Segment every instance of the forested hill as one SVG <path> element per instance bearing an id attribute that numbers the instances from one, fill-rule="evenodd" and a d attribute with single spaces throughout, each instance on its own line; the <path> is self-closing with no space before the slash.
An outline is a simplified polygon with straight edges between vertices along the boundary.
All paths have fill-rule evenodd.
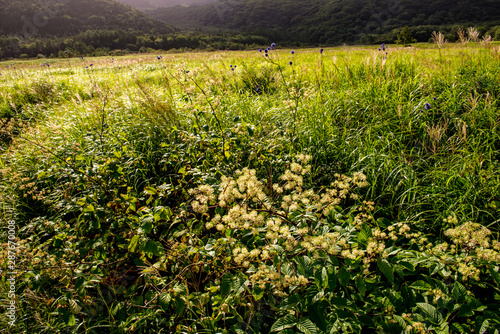
<path id="1" fill-rule="evenodd" d="M 206 4 L 211 3 L 217 0 L 117 0 L 117 1 L 141 10 L 150 9 L 154 9 L 160 7 L 167 7 L 181 5 L 187 6 L 196 5 Z"/>
<path id="2" fill-rule="evenodd" d="M 421 39 L 421 35 L 428 39 L 432 30 L 444 26 L 463 25 L 484 26 L 483 31 L 494 25 L 500 25 L 500 0 L 374 0 L 301 0 L 218 0 L 214 3 L 200 6 L 162 8 L 147 12 L 154 17 L 179 27 L 190 29 L 208 29 L 213 28 L 249 31 L 270 37 L 286 40 L 295 39 L 302 42 L 329 43 L 354 42 L 364 38 L 366 42 L 383 34 L 389 34 L 404 26 L 410 26 L 417 38 Z"/>
<path id="3" fill-rule="evenodd" d="M 0 0 L 0 35 L 17 35 L 23 37 L 50 36 L 70 36 L 90 30 L 114 30 L 118 29 L 133 30 L 145 32 L 166 33 L 173 32 L 174 28 L 163 22 L 156 20 L 137 10 L 112 0 L 56 0 L 52 1 L 32 0 Z"/>

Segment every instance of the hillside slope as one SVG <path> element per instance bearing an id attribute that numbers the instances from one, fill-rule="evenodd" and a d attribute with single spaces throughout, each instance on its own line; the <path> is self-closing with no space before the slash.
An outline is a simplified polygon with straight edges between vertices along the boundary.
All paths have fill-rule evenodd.
<path id="1" fill-rule="evenodd" d="M 146 12 L 155 18 L 186 29 L 200 28 L 205 29 L 214 28 L 247 31 L 288 40 L 293 39 L 304 42 L 329 43 L 352 42 L 375 35 L 385 34 L 405 26 L 416 27 L 428 26 L 422 34 L 429 38 L 430 34 L 428 30 L 438 26 L 449 25 L 500 25 L 500 2 L 495 0 L 424 0 L 416 2 L 411 0 L 376 0 L 368 2 L 361 0 L 305 0 L 301 1 L 285 0 L 219 0 L 215 3 L 202 6 L 161 8 Z M 417 36 L 419 30 L 413 29 Z"/>
<path id="2" fill-rule="evenodd" d="M 149 16 L 130 7 L 111 0 L 82 0 L 56 1 L 50 2 L 44 1 L 16 0 L 12 1 L 0 0 L 0 35 L 17 35 L 25 37 L 42 36 L 68 36 L 91 30 L 113 30 L 117 29 L 134 30 L 145 32 L 165 33 L 174 32 L 174 28 L 167 24 L 154 19 Z"/>
<path id="3" fill-rule="evenodd" d="M 182 5 L 186 6 L 207 4 L 215 2 L 217 0 L 117 0 L 117 1 L 130 6 L 137 9 L 142 10 L 149 9 L 153 9 L 161 7 L 168 7 Z"/>

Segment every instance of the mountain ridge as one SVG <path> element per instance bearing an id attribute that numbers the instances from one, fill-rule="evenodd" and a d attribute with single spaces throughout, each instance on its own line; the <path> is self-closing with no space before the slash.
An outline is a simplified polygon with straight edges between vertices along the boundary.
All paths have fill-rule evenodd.
<path id="1" fill-rule="evenodd" d="M 376 0 L 368 2 L 360 0 L 305 0 L 301 1 L 283 0 L 219 0 L 207 5 L 185 7 L 181 6 L 157 9 L 145 12 L 158 19 L 183 29 L 226 29 L 240 32 L 244 31 L 258 34 L 272 38 L 276 37 L 285 40 L 291 38 L 299 42 L 308 42 L 329 44 L 350 43 L 364 41 L 369 43 L 379 35 L 393 33 L 405 26 L 414 27 L 412 32 L 418 35 L 417 39 L 422 40 L 423 36 L 428 40 L 433 29 L 439 29 L 439 26 L 468 25 L 500 25 L 500 2 L 491 0 L 463 0 L 459 1 L 449 0 L 422 0 L 417 3 L 411 0 Z M 428 26 L 420 33 L 415 27 Z"/>
<path id="2" fill-rule="evenodd" d="M 142 10 L 161 8 L 176 6 L 180 5 L 189 6 L 207 4 L 217 1 L 215 0 L 115 0 L 117 1 L 130 6 L 137 9 Z"/>
<path id="3" fill-rule="evenodd" d="M 169 25 L 128 6 L 111 0 L 64 0 L 40 1 L 16 0 L 12 1 L 0 0 L 0 35 L 14 35 L 27 38 L 42 36 L 70 36 L 90 30 L 108 30 L 121 29 L 160 33 L 172 33 L 177 30 Z"/>

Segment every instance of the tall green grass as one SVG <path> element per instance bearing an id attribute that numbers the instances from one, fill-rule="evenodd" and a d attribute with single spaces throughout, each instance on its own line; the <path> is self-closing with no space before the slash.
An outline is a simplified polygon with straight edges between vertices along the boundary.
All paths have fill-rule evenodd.
<path id="1" fill-rule="evenodd" d="M 219 185 L 222 176 L 229 176 L 246 167 L 256 170 L 257 176 L 272 185 L 299 153 L 312 155 L 312 169 L 303 186 L 318 191 L 335 182 L 335 174 L 365 173 L 369 186 L 359 190 L 359 199 L 376 203 L 370 219 L 379 229 L 401 222 L 435 241 L 443 237 L 444 231 L 471 220 L 489 228 L 498 240 L 500 209 L 500 79 L 500 51 L 471 44 L 466 47 L 388 48 L 388 54 L 369 48 L 330 48 L 321 53 L 316 49 L 270 51 L 269 58 L 258 52 L 224 52 L 165 55 L 160 61 L 153 55 L 54 61 L 47 67 L 42 60 L 0 64 L 1 178 L 2 220 L 14 219 L 18 227 L 19 248 L 18 311 L 17 327 L 8 329 L 13 333 L 33 330 L 37 332 L 127 332 L 152 330 L 214 332 L 229 330 L 236 319 L 197 313 L 196 308 L 211 308 L 200 304 L 183 313 L 190 301 L 203 298 L 201 285 L 188 285 L 194 295 L 184 290 L 183 282 L 194 282 L 196 274 L 177 248 L 180 244 L 205 246 L 214 234 L 201 228 L 203 219 L 189 210 L 192 198 L 187 191 L 201 184 Z M 228 271 L 236 278 L 245 270 L 221 266 L 205 269 L 206 278 L 214 288 Z M 357 200 L 346 200 L 336 220 L 348 223 Z M 181 299 L 150 304 L 156 293 L 168 290 Z M 179 258 L 159 275 L 152 274 L 168 256 Z M 344 329 L 345 333 L 383 328 L 367 324 Z M 279 306 L 279 299 L 262 300 L 261 310 Z M 461 282 L 490 304 L 481 288 Z M 469 325 L 473 316 L 464 311 L 462 326 Z M 260 323 L 250 326 L 256 331 L 272 329 Z M 495 317 L 482 314 L 493 325 Z"/>

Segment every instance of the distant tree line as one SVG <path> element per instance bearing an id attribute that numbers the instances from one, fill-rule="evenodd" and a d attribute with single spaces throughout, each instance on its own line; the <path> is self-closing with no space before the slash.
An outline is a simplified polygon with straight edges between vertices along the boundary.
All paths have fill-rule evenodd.
<path id="1" fill-rule="evenodd" d="M 170 50 L 174 49 L 185 50 L 192 50 L 196 49 L 205 50 L 237 50 L 254 48 L 271 43 L 266 37 L 241 34 L 220 34 L 216 35 L 191 33 L 187 34 L 146 34 L 137 31 L 115 30 L 99 30 L 95 31 L 89 31 L 69 37 L 51 38 L 43 37 L 24 39 L 18 37 L 0 36 L 0 59 L 15 58 L 30 58 L 91 56 L 114 55 L 142 52 L 151 52 L 155 50 Z"/>

